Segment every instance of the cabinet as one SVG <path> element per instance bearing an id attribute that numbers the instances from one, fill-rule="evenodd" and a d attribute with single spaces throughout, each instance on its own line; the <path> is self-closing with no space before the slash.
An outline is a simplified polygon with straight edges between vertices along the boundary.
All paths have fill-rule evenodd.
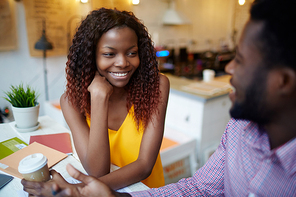
<path id="1" fill-rule="evenodd" d="M 216 149 L 220 142 L 221 137 L 230 118 L 229 111 L 231 106 L 231 102 L 228 97 L 228 91 L 222 92 L 213 96 L 207 96 L 190 93 L 179 87 L 186 85 L 186 83 L 192 83 L 192 80 L 186 79 L 179 79 L 173 76 L 168 76 L 170 80 L 171 86 L 165 122 L 166 127 L 174 128 L 176 130 L 192 138 L 196 139 L 196 156 L 199 168 L 204 164 L 212 152 Z M 229 76 L 223 78 L 223 80 L 229 80 Z"/>
<path id="2" fill-rule="evenodd" d="M 165 181 L 165 184 L 168 184 L 176 182 L 182 178 L 186 178 L 192 176 L 195 172 L 197 168 L 195 149 L 196 143 L 195 139 L 188 136 L 169 127 L 165 128 L 164 136 L 160 152 L 162 162 Z M 164 148 L 163 147 L 167 140 L 171 140 L 175 143 Z"/>

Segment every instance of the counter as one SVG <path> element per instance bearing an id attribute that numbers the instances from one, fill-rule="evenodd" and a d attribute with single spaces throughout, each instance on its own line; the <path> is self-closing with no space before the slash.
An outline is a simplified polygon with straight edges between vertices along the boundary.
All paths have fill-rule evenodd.
<path id="1" fill-rule="evenodd" d="M 231 90 L 230 86 L 227 88 L 223 89 L 220 91 L 214 94 L 209 95 L 191 91 L 184 89 L 184 86 L 189 86 L 195 83 L 203 84 L 205 83 L 201 81 L 203 80 L 194 80 L 183 77 L 179 77 L 174 75 L 168 74 L 165 75 L 169 78 L 171 91 L 175 93 L 184 94 L 184 96 L 187 96 L 192 98 L 197 99 L 204 102 L 211 99 L 221 96 L 228 95 L 229 91 Z M 230 85 L 229 81 L 230 81 L 231 76 L 229 75 L 222 75 L 224 76 L 215 77 L 214 82 L 220 82 L 224 84 L 224 83 Z"/>

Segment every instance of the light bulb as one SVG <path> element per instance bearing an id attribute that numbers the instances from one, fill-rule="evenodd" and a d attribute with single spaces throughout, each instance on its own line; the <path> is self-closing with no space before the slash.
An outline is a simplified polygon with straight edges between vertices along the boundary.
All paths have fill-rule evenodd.
<path id="1" fill-rule="evenodd" d="M 88 3 L 88 0 L 80 0 L 82 4 L 83 3 Z"/>
<path id="2" fill-rule="evenodd" d="M 238 0 L 239 5 L 244 5 L 245 4 L 245 0 Z"/>
<path id="3" fill-rule="evenodd" d="M 141 0 L 132 0 L 132 4 L 134 5 L 138 5 L 140 1 Z"/>

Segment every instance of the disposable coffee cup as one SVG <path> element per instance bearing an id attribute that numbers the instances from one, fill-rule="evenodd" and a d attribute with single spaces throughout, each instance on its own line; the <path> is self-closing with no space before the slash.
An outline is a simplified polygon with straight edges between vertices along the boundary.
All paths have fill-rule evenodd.
<path id="1" fill-rule="evenodd" d="M 214 80 L 215 75 L 215 71 L 211 69 L 204 69 L 203 72 L 203 81 L 205 82 L 209 82 L 213 80 Z"/>
<path id="2" fill-rule="evenodd" d="M 25 179 L 31 181 L 44 182 L 49 180 L 50 178 L 49 170 L 47 162 L 48 162 L 47 157 L 40 153 L 36 153 L 23 158 L 20 162 L 18 168 L 19 173 L 21 173 L 24 178 Z"/>

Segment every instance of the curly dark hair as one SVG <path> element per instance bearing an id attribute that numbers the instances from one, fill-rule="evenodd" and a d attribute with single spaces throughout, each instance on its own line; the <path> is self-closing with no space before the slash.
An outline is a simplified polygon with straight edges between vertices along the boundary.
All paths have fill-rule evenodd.
<path id="1" fill-rule="evenodd" d="M 250 16 L 251 20 L 263 22 L 263 28 L 259 36 L 260 43 L 258 44 L 264 57 L 266 63 L 266 67 L 270 69 L 279 66 L 287 66 L 295 70 L 296 70 L 295 61 L 296 63 L 296 44 L 295 27 L 291 22 L 296 20 L 295 4 L 296 6 L 295 0 L 255 0 L 251 8 L 250 12 Z"/>
<path id="2" fill-rule="evenodd" d="M 151 118 L 152 114 L 156 113 L 158 104 L 160 100 L 159 79 L 159 71 L 156 59 L 156 53 L 146 27 L 140 21 L 132 12 L 122 11 L 112 9 L 100 8 L 100 9 L 92 11 L 81 23 L 74 37 L 72 45 L 69 50 L 68 59 L 66 66 L 66 76 L 67 80 L 66 91 L 66 95 L 71 104 L 79 110 L 84 115 L 91 113 L 90 98 L 90 94 L 87 89 L 94 78 L 97 69 L 96 64 L 96 50 L 98 42 L 102 35 L 112 28 L 121 27 L 128 27 L 134 30 L 138 38 L 138 49 L 140 64 L 125 88 L 127 92 L 127 111 L 134 105 L 134 118 L 138 126 L 141 124 L 146 128 L 147 124 Z"/>

